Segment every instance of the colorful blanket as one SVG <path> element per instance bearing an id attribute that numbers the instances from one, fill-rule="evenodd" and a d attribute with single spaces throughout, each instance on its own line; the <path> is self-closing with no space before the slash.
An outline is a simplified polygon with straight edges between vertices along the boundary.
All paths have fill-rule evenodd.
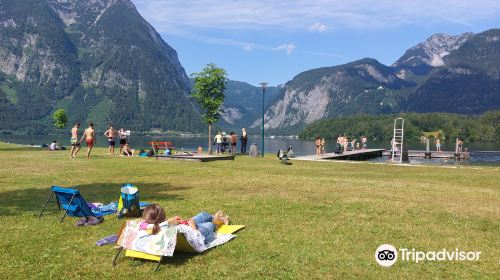
<path id="1" fill-rule="evenodd" d="M 173 256 L 177 240 L 177 228 L 165 226 L 161 227 L 160 233 L 152 234 L 151 230 L 139 230 L 139 220 L 131 220 L 126 222 L 126 225 L 117 241 L 117 244 L 127 249 L 146 253 L 159 256 Z"/>
<path id="2" fill-rule="evenodd" d="M 217 233 L 215 238 L 211 243 L 207 244 L 204 243 L 205 240 L 199 231 L 193 229 L 186 225 L 170 226 L 170 227 L 165 223 L 163 226 L 161 223 L 161 229 L 159 233 L 155 235 L 152 234 L 151 230 L 140 230 L 139 227 L 140 220 L 131 220 L 126 222 L 125 226 L 116 243 L 126 249 L 128 249 L 158 256 L 173 256 L 174 251 L 177 243 L 177 234 L 183 234 L 191 247 L 197 252 L 199 253 L 216 246 L 223 244 L 237 236 L 229 233 Z M 244 226 L 239 226 L 239 229 Z"/>

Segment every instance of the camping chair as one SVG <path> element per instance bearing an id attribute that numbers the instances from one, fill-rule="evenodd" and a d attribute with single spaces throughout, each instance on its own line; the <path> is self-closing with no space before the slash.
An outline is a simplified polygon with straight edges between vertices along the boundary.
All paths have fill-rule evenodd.
<path id="1" fill-rule="evenodd" d="M 68 188 L 64 188 L 56 186 L 52 186 L 49 196 L 43 208 L 38 217 L 40 219 L 47 206 L 50 201 L 56 202 L 58 206 L 59 210 L 64 209 L 64 214 L 59 222 L 62 222 L 67 215 L 77 217 L 88 217 L 90 216 L 97 217 L 105 215 L 107 213 L 96 213 L 92 212 L 86 201 L 78 190 Z M 56 201 L 50 200 L 54 194 L 56 198 Z"/>
<path id="2" fill-rule="evenodd" d="M 158 262 L 154 271 L 158 270 L 162 261 L 168 257 L 173 257 L 173 252 L 196 253 L 201 253 L 200 251 L 196 251 L 188 241 L 184 233 L 177 230 L 177 227 L 161 227 L 160 231 L 157 235 L 162 235 L 166 231 L 171 231 L 164 236 L 170 236 L 161 239 L 161 242 L 151 241 L 158 247 L 161 243 L 164 247 L 162 252 L 167 252 L 166 255 L 158 254 L 153 254 L 140 251 L 148 247 L 144 242 L 140 242 L 138 248 L 133 247 L 131 240 L 136 239 L 141 239 L 145 236 L 139 237 L 137 233 L 135 233 L 126 236 L 126 228 L 132 225 L 132 227 L 137 226 L 136 221 L 127 221 L 122 224 L 118 234 L 118 238 L 116 244 L 120 247 L 117 247 L 117 252 L 114 257 L 112 262 L 113 266 L 116 266 L 116 261 L 122 251 L 125 250 L 125 257 L 138 258 Z M 203 250 L 206 250 L 225 243 L 236 236 L 232 234 L 245 227 L 242 225 L 223 225 L 216 231 L 225 237 L 220 238 L 219 242 L 213 242 Z M 136 250 L 130 249 L 132 247 Z"/>

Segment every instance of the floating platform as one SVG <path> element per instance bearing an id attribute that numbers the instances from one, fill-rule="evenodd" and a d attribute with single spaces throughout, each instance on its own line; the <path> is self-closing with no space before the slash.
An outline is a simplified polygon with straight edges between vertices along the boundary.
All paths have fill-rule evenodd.
<path id="1" fill-rule="evenodd" d="M 408 150 L 408 157 L 432 158 L 451 159 L 458 159 L 460 160 L 469 159 L 471 153 L 467 152 L 461 152 L 457 153 L 448 151 L 443 151 L 439 152 L 435 151 L 431 151 L 427 152 L 422 150 Z M 384 156 L 391 156 L 391 151 L 389 150 L 384 150 L 383 155 Z"/>
<path id="2" fill-rule="evenodd" d="M 327 153 L 322 156 L 313 155 L 299 156 L 291 159 L 298 160 L 309 160 L 313 161 L 318 160 L 352 160 L 361 161 L 383 156 L 383 152 L 387 150 L 384 149 L 363 149 L 359 150 L 349 151 L 339 154 L 333 153 Z"/>
<path id="3" fill-rule="evenodd" d="M 224 160 L 234 160 L 235 156 L 233 155 L 219 155 L 197 154 L 172 154 L 174 155 L 162 156 L 156 156 L 157 161 L 158 160 L 183 160 L 187 161 L 206 162 Z"/>

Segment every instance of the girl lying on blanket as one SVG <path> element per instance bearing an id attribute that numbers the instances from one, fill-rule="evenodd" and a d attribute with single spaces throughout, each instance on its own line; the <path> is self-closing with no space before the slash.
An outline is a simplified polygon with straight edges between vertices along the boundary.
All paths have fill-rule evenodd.
<path id="1" fill-rule="evenodd" d="M 214 234 L 219 226 L 229 223 L 229 217 L 219 210 L 218 212 L 212 215 L 206 212 L 202 212 L 187 220 L 183 220 L 180 216 L 176 216 L 167 219 L 163 208 L 157 204 L 151 204 L 146 207 L 143 212 L 143 217 L 144 221 L 140 223 L 140 229 L 143 230 L 152 229 L 152 234 L 157 234 L 162 226 L 184 224 L 189 225 L 192 229 L 200 232 L 205 238 L 205 244 L 207 244 L 214 240 Z"/>

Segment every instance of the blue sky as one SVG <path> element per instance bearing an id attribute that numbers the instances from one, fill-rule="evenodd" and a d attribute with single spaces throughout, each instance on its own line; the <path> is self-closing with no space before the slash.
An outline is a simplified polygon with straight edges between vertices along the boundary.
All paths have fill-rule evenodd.
<path id="1" fill-rule="evenodd" d="M 366 57 L 374 58 L 387 65 L 392 64 L 408 49 L 436 33 L 458 34 L 465 32 L 480 32 L 492 28 L 500 28 L 500 0 L 445 0 L 439 1 L 419 0 L 298 0 L 294 1 L 252 0 L 132 0 L 141 14 L 178 53 L 180 61 L 188 74 L 200 71 L 207 63 L 214 63 L 227 70 L 230 79 L 247 82 L 256 86 L 261 81 L 267 81 L 272 85 L 283 84 L 301 72 L 314 68 L 337 65 Z"/>

